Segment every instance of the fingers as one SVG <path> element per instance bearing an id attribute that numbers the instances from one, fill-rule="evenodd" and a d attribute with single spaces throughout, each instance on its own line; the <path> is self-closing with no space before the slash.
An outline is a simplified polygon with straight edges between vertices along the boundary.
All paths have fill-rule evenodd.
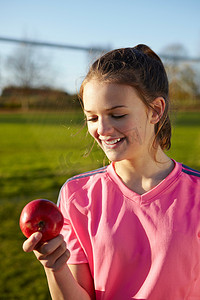
<path id="1" fill-rule="evenodd" d="M 29 252 L 33 251 L 36 257 L 41 263 L 44 267 L 49 268 L 55 271 L 59 270 L 66 263 L 70 256 L 70 253 L 66 246 L 66 244 L 62 235 L 61 234 L 49 241 L 42 244 L 40 242 L 42 235 L 40 232 L 37 232 L 33 234 L 24 242 L 23 247 L 24 252 Z"/>
<path id="2" fill-rule="evenodd" d="M 26 252 L 30 252 L 34 250 L 41 239 L 42 238 L 42 234 L 39 232 L 37 232 L 33 234 L 23 243 L 23 250 Z"/>
<path id="3" fill-rule="evenodd" d="M 58 236 L 41 245 L 39 249 L 35 249 L 38 250 L 40 251 L 38 252 L 40 252 L 44 255 L 48 255 L 55 251 L 55 250 L 63 244 L 63 247 L 64 245 L 66 249 L 66 243 L 65 243 L 62 235 L 60 233 Z"/>
<path id="4" fill-rule="evenodd" d="M 64 240 L 62 235 L 58 235 L 57 237 L 43 244 L 34 250 L 34 252 L 37 258 L 45 268 L 49 268 L 55 271 L 59 270 L 66 263 L 70 256 L 70 253 L 66 246 L 66 244 Z"/>
<path id="5" fill-rule="evenodd" d="M 58 247 L 53 251 L 53 244 L 52 248 L 48 245 L 43 245 L 40 249 L 41 252 L 39 253 L 40 252 L 35 253 L 38 259 L 42 264 L 44 267 L 52 269 L 53 271 L 57 271 L 58 270 L 66 263 L 70 256 L 70 252 L 69 251 L 66 247 L 66 244 L 62 239 Z"/>
<path id="6" fill-rule="evenodd" d="M 55 262 L 52 269 L 54 272 L 59 270 L 65 265 L 68 260 L 70 256 L 70 253 L 68 249 L 66 249 L 66 250 L 63 254 L 63 255 L 58 258 Z"/>

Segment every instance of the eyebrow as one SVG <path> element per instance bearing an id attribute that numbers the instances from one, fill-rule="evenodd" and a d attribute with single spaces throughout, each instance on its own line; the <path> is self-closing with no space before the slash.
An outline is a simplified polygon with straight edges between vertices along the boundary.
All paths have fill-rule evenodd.
<path id="1" fill-rule="evenodd" d="M 114 106 L 110 108 L 106 109 L 106 111 L 115 110 L 113 109 L 122 108 L 127 108 L 127 106 L 123 105 L 116 105 L 118 106 Z M 87 110 L 84 109 L 85 112 L 91 113 L 93 111 Z"/>

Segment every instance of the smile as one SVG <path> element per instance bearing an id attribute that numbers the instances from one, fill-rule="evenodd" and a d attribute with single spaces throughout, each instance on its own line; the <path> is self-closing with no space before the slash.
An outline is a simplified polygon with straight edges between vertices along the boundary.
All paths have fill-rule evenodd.
<path id="1" fill-rule="evenodd" d="M 122 141 L 124 139 L 120 138 L 116 138 L 118 139 L 108 140 L 102 140 L 102 144 L 103 143 L 107 146 L 113 146 Z"/>
<path id="2" fill-rule="evenodd" d="M 103 142 L 109 145 L 112 145 L 120 141 L 122 139 L 119 138 L 111 141 L 105 141 Z"/>

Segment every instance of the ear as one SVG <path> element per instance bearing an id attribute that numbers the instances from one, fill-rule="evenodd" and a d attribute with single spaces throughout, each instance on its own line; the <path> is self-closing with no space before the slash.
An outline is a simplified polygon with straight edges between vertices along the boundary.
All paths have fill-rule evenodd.
<path id="1" fill-rule="evenodd" d="M 165 101 L 163 97 L 158 97 L 156 98 L 155 98 L 153 102 L 151 104 L 152 107 L 150 117 L 150 122 L 151 124 L 155 124 L 159 122 L 160 118 L 161 119 L 165 109 Z"/>

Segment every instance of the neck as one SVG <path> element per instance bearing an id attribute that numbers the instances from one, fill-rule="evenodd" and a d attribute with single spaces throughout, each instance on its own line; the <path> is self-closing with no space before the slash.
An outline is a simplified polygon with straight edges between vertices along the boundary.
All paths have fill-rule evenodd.
<path id="1" fill-rule="evenodd" d="M 166 178 L 173 169 L 174 165 L 171 159 L 165 155 L 165 153 L 159 148 L 156 154 L 156 160 L 151 156 L 145 156 L 133 161 L 125 160 L 117 162 L 114 164 L 116 172 L 121 179 L 127 187 L 139 194 L 142 194 L 150 190 L 158 184 L 165 178 Z"/>

